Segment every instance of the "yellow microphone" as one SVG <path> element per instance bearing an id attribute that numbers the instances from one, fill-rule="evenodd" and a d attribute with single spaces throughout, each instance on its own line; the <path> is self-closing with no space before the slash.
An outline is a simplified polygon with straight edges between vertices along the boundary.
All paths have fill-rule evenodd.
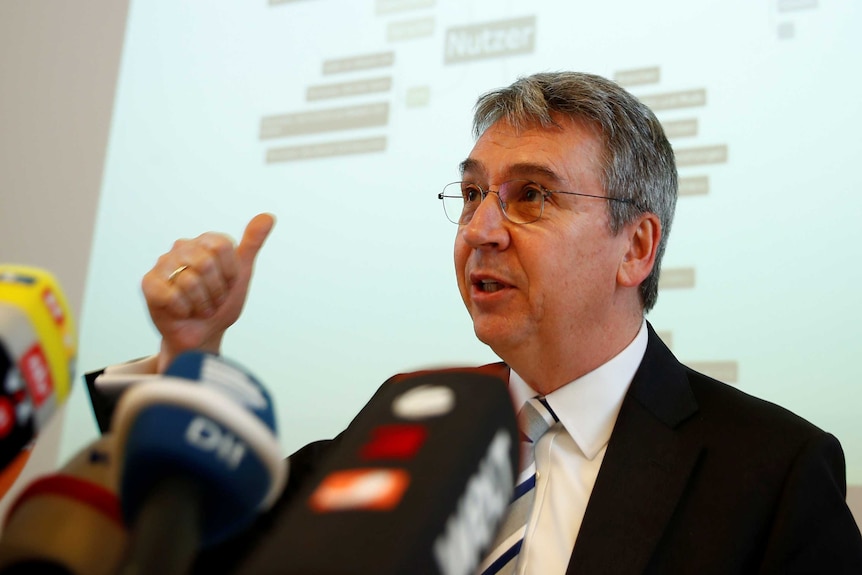
<path id="1" fill-rule="evenodd" d="M 22 265 L 0 264 L 0 471 L 11 469 L 19 470 L 35 437 L 43 430 L 59 405 L 65 401 L 71 391 L 77 347 L 76 329 L 66 297 L 53 275 L 42 269 Z M 0 477 L 0 495 L 14 478 Z"/>

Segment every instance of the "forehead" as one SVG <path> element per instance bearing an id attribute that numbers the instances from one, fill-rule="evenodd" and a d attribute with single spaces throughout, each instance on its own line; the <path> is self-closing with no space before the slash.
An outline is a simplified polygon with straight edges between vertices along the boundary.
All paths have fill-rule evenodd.
<path id="1" fill-rule="evenodd" d="M 477 141 L 470 154 L 460 165 L 462 176 L 473 179 L 481 179 L 493 184 L 512 179 L 531 179 L 551 185 L 580 182 L 585 179 L 598 177 L 602 168 L 603 144 L 598 130 L 589 124 L 567 118 L 556 118 L 558 125 L 545 127 L 534 125 L 519 129 L 502 120 L 489 127 Z"/>

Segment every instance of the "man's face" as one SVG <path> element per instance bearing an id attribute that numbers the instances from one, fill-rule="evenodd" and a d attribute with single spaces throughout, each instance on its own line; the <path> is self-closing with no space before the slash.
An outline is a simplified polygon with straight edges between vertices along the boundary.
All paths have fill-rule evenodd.
<path id="1" fill-rule="evenodd" d="M 586 340 L 591 346 L 607 336 L 602 331 L 615 329 L 614 314 L 621 313 L 616 274 L 627 249 L 626 234 L 610 235 L 606 200 L 559 194 L 547 197 L 541 220 L 523 226 L 506 221 L 496 195 L 489 193 L 468 224 L 460 226 L 453 251 L 460 294 L 472 318 L 477 337 L 518 370 L 516 363 L 530 357 L 543 362 L 574 350 Z M 463 179 L 495 191 L 501 183 L 516 179 L 530 179 L 548 189 L 606 196 L 600 181 L 602 144 L 598 135 L 587 125 L 557 118 L 563 129 L 535 127 L 518 132 L 506 123 L 498 122 L 482 134 L 464 164 Z"/>

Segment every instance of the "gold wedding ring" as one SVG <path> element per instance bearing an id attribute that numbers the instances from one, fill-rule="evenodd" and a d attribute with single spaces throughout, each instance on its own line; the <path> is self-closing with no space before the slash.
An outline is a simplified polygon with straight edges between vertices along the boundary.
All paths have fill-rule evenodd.
<path id="1" fill-rule="evenodd" d="M 182 265 L 177 268 L 168 276 L 167 281 L 169 284 L 173 284 L 177 276 L 189 267 L 188 265 Z"/>

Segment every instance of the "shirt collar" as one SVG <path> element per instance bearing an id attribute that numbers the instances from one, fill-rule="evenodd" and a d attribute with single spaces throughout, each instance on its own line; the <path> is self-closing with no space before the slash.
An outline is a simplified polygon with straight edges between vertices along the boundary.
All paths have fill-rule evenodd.
<path id="1" fill-rule="evenodd" d="M 608 442 L 624 397 L 645 353 L 648 337 L 645 319 L 634 340 L 617 355 L 604 364 L 546 396 L 547 401 L 567 431 L 587 458 L 592 461 Z M 517 410 L 528 400 L 538 395 L 513 369 L 510 373 L 509 388 Z"/>

